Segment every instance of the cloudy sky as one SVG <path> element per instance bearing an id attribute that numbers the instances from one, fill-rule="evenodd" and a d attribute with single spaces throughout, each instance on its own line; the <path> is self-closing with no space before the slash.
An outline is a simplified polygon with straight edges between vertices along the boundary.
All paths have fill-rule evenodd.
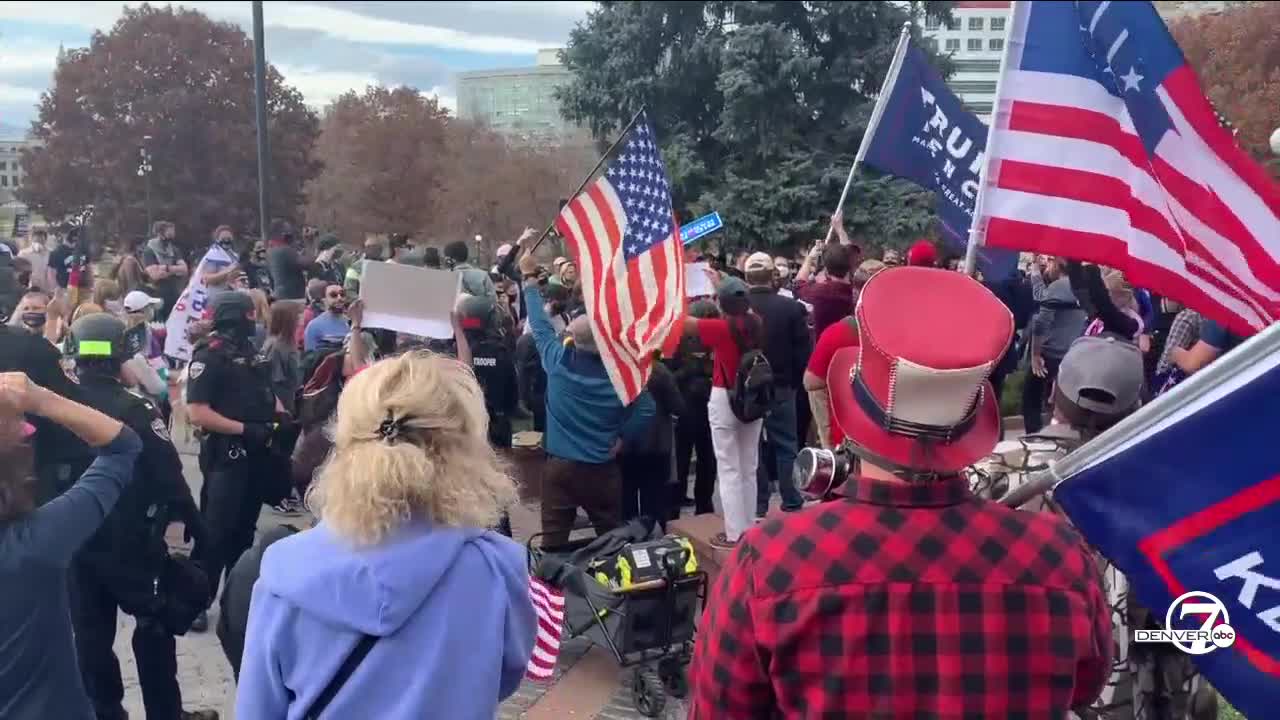
<path id="1" fill-rule="evenodd" d="M 373 83 L 408 84 L 437 95 L 451 108 L 454 103 L 454 73 L 465 70 L 533 65 L 536 49 L 563 46 L 574 23 L 584 18 L 592 2 L 336 2 L 276 0 L 264 3 L 267 58 L 317 108 L 346 90 Z M 69 48 L 86 46 L 93 30 L 110 28 L 126 3 L 116 1 L 67 3 L 0 1 L 0 125 L 25 127 L 35 114 L 34 105 L 51 80 L 59 43 Z M 251 3 L 247 1 L 182 3 L 218 19 L 236 22 L 251 34 Z"/>

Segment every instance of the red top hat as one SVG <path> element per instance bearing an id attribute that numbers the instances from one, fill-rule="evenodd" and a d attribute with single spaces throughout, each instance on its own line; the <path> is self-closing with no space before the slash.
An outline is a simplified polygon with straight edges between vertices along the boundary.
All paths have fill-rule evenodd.
<path id="1" fill-rule="evenodd" d="M 833 417 L 860 455 L 873 463 L 935 473 L 954 473 L 989 454 L 1000 437 L 999 404 L 988 378 L 1007 350 L 1015 329 L 1011 313 L 991 292 L 967 275 L 932 268 L 904 267 L 880 271 L 864 286 L 855 311 L 860 345 L 836 351 L 827 375 Z"/>

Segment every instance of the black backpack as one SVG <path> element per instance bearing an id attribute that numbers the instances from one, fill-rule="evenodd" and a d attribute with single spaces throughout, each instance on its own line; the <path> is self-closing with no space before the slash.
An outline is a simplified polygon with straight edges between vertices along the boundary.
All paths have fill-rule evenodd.
<path id="1" fill-rule="evenodd" d="M 772 410 L 775 400 L 773 368 L 762 350 L 749 346 L 730 322 L 730 331 L 737 346 L 742 352 L 733 386 L 728 394 L 731 410 L 740 421 L 747 423 L 762 419 Z"/>

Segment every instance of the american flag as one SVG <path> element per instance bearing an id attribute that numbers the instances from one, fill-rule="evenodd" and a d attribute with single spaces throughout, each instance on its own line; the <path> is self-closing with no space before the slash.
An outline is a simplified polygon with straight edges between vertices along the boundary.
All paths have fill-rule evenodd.
<path id="1" fill-rule="evenodd" d="M 975 226 L 985 245 L 1041 252 L 1100 263 L 1123 270 L 1131 282 L 1181 302 L 1243 334 L 1250 334 L 1280 317 L 1280 188 L 1236 145 L 1231 132 L 1221 126 L 1196 77 L 1153 6 L 1147 2 L 1015 2 L 988 152 L 992 154 Z"/>
<path id="2" fill-rule="evenodd" d="M 565 614 L 565 599 L 563 593 L 538 578 L 530 577 L 530 597 L 536 613 L 538 624 L 533 651 L 527 666 L 526 675 L 529 679 L 541 681 L 551 678 L 554 672 L 559 652 Z"/>
<path id="3" fill-rule="evenodd" d="M 685 273 L 678 226 L 672 211 L 670 186 L 653 131 L 643 111 L 619 145 L 618 155 L 609 161 L 605 173 L 562 208 L 555 225 L 566 240 L 577 262 L 584 289 L 584 299 L 598 349 L 618 396 L 628 404 L 645 388 L 655 351 L 663 349 L 671 331 L 683 318 Z"/>

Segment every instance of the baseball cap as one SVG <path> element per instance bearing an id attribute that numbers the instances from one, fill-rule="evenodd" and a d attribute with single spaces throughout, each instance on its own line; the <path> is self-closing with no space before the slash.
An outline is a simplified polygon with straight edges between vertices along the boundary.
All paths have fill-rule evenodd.
<path id="1" fill-rule="evenodd" d="M 774 263 L 773 259 L 768 253 L 762 252 L 756 252 L 749 256 L 746 261 L 744 268 L 744 272 L 751 272 L 774 269 Z"/>
<path id="2" fill-rule="evenodd" d="M 1134 410 L 1140 403 L 1144 377 L 1143 357 L 1136 345 L 1118 338 L 1103 336 L 1085 336 L 1073 342 L 1060 365 L 1056 383 L 1063 398 L 1084 410 L 1105 415 L 1120 415 Z"/>
<path id="3" fill-rule="evenodd" d="M 937 254 L 935 246 L 927 240 L 921 239 L 912 245 L 907 254 L 907 265 L 912 266 L 932 267 L 936 264 L 937 258 Z"/>
<path id="4" fill-rule="evenodd" d="M 747 285 L 742 280 L 732 276 L 726 276 L 721 282 L 717 290 L 717 298 L 722 304 L 727 300 L 731 300 L 736 297 L 741 297 L 745 298 L 748 292 Z"/>
<path id="5" fill-rule="evenodd" d="M 144 292 L 135 290 L 128 293 L 125 297 L 122 304 L 125 312 L 139 312 L 149 306 L 159 306 L 164 302 L 160 299 L 156 298 L 150 296 Z"/>

